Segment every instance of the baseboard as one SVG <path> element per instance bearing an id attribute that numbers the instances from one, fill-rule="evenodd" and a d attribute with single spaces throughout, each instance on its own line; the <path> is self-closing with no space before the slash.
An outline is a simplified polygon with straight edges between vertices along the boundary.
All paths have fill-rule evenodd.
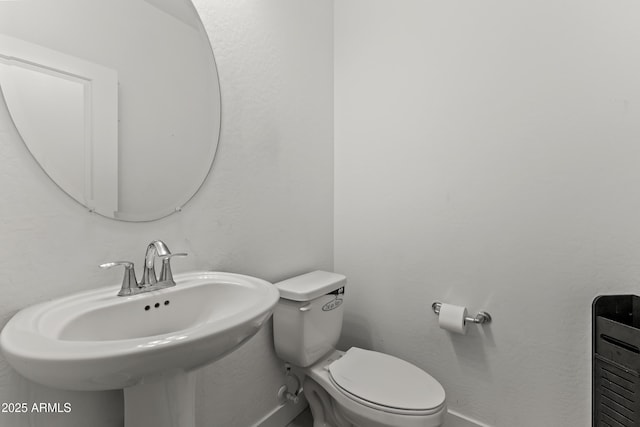
<path id="1" fill-rule="evenodd" d="M 445 421 L 444 427 L 491 427 L 478 421 L 458 413 L 455 411 L 449 410 L 446 416 Z"/>
<path id="2" fill-rule="evenodd" d="M 308 405 L 308 404 L 303 394 L 297 405 L 290 402 L 281 405 L 275 408 L 251 427 L 285 427 L 295 419 Z M 492 427 L 485 424 L 456 412 L 456 411 L 449 410 L 446 416 L 444 427 Z"/>
<path id="3" fill-rule="evenodd" d="M 275 408 L 252 426 L 253 427 L 285 427 L 295 419 L 308 405 L 305 396 L 301 395 L 297 405 L 289 401 Z"/>

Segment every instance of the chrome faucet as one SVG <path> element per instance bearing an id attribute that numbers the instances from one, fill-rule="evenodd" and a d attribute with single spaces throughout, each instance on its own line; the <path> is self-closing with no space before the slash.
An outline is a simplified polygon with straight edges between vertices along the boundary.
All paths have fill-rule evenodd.
<path id="1" fill-rule="evenodd" d="M 127 296 L 162 289 L 176 285 L 172 273 L 170 263 L 170 259 L 175 256 L 187 256 L 187 253 L 178 253 L 172 254 L 165 243 L 160 240 L 154 240 L 148 246 L 145 255 L 143 271 L 143 277 L 141 282 L 137 282 L 135 274 L 134 263 L 127 261 L 118 261 L 101 264 L 100 268 L 109 268 L 120 265 L 125 266 L 125 272 L 120 291 L 117 296 Z M 157 277 L 155 271 L 155 264 L 156 258 L 162 259 L 162 266 L 160 278 Z"/>
<path id="2" fill-rule="evenodd" d="M 164 242 L 160 240 L 153 240 L 148 246 L 145 255 L 143 274 L 143 277 L 140 286 L 147 286 L 156 284 L 158 282 L 155 270 L 155 260 L 156 256 L 166 256 L 172 254 Z"/>

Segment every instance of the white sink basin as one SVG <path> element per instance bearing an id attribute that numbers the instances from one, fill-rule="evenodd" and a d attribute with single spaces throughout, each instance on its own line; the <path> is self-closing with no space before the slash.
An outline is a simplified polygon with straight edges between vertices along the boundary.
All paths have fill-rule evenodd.
<path id="1" fill-rule="evenodd" d="M 117 297 L 120 285 L 95 289 L 29 307 L 19 312 L 7 323 L 0 336 L 0 344 L 8 361 L 19 373 L 35 382 L 52 387 L 73 390 L 104 390 L 130 387 L 166 372 L 187 372 L 216 360 L 233 350 L 254 335 L 270 316 L 279 296 L 277 289 L 271 284 L 263 280 L 243 275 L 217 272 L 197 272 L 175 275 L 176 286 L 133 296 Z"/>

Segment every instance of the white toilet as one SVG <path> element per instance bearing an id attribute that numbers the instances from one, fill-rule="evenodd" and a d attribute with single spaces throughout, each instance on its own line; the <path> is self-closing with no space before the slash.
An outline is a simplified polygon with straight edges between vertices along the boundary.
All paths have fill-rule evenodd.
<path id="1" fill-rule="evenodd" d="M 381 353 L 353 347 L 345 352 L 334 349 L 342 329 L 344 292 L 346 281 L 346 276 L 322 271 L 316 271 L 276 283 L 280 293 L 280 299 L 273 312 L 275 351 L 281 359 L 301 369 L 305 375 L 303 383 L 304 393 L 310 405 L 315 427 L 435 427 L 442 426 L 446 409 L 444 389 L 432 376 L 414 365 L 395 357 Z"/>

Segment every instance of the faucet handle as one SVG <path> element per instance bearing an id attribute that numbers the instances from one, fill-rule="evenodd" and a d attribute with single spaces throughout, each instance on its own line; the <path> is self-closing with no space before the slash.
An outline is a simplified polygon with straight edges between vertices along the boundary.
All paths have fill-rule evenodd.
<path id="1" fill-rule="evenodd" d="M 124 296 L 133 294 L 138 285 L 137 280 L 135 274 L 134 263 L 129 261 L 113 261 L 115 262 L 110 262 L 99 265 L 100 268 L 106 269 L 121 265 L 125 267 L 124 276 L 122 282 L 121 290 L 119 291 L 118 296 Z"/>
<path id="2" fill-rule="evenodd" d="M 114 261 L 112 262 L 104 263 L 99 265 L 100 268 L 106 269 L 121 265 L 125 266 L 125 270 L 127 268 L 132 268 L 134 267 L 134 263 L 129 261 Z"/>
<path id="3" fill-rule="evenodd" d="M 169 254 L 158 257 L 162 260 L 162 267 L 159 281 L 168 281 L 175 284 L 172 274 L 170 263 L 170 259 L 174 257 L 184 257 L 188 256 L 188 253 L 172 253 L 174 254 Z"/>

